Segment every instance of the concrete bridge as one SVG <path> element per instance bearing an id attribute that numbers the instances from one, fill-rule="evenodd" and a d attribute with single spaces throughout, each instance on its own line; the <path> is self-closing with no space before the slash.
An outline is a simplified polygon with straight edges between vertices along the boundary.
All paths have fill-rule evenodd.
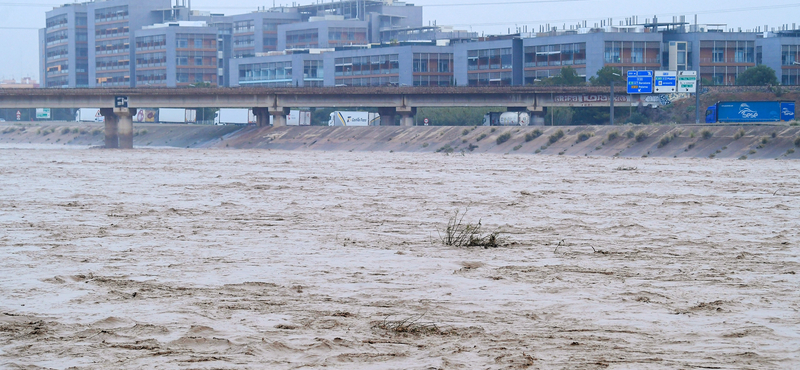
<path id="1" fill-rule="evenodd" d="M 269 115 L 273 116 L 273 126 L 285 126 L 290 108 L 377 108 L 381 116 L 381 125 L 394 125 L 395 117 L 399 115 L 401 126 L 413 126 L 417 107 L 504 107 L 512 111 L 529 111 L 533 114 L 532 124 L 544 121 L 545 107 L 567 107 L 571 106 L 610 107 L 610 87 L 575 87 L 347 87 L 325 88 L 175 88 L 67 89 L 35 89 L 0 91 L 0 108 L 78 108 L 85 107 L 100 108 L 105 119 L 106 147 L 130 149 L 133 145 L 133 118 L 138 108 L 243 108 L 252 109 L 257 118 L 258 126 L 269 125 Z M 623 87 L 614 90 L 614 105 L 622 107 L 658 104 L 654 96 L 627 95 Z"/>

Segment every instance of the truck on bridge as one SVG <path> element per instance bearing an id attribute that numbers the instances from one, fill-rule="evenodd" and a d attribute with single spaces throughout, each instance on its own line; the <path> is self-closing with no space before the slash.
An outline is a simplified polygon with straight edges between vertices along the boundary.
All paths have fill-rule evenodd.
<path id="1" fill-rule="evenodd" d="M 731 101 L 727 102 L 719 102 L 709 107 L 706 112 L 706 123 L 737 123 L 760 122 L 768 122 L 791 121 L 795 119 L 795 102 L 791 101 Z"/>

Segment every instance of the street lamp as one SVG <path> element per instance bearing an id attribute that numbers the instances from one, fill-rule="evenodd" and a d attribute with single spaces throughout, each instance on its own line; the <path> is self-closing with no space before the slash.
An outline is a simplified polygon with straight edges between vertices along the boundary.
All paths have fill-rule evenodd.
<path id="1" fill-rule="evenodd" d="M 614 102 L 615 98 L 614 95 L 615 81 L 612 76 L 611 84 L 610 99 L 610 125 L 614 126 Z M 621 77 L 621 75 L 617 73 L 612 72 L 611 74 L 614 76 Z"/>

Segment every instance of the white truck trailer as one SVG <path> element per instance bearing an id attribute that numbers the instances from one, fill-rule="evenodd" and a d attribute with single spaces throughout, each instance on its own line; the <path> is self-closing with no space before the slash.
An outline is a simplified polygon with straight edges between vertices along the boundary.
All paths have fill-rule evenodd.
<path id="1" fill-rule="evenodd" d="M 192 109 L 158 108 L 158 122 L 163 123 L 196 123 L 196 110 Z"/>
<path id="2" fill-rule="evenodd" d="M 330 114 L 329 126 L 380 126 L 380 116 L 378 113 L 351 111 L 335 111 Z"/>
<path id="3" fill-rule="evenodd" d="M 75 120 L 79 122 L 104 122 L 104 117 L 100 113 L 100 108 L 81 108 L 77 110 Z"/>
<path id="4" fill-rule="evenodd" d="M 483 125 L 486 126 L 529 126 L 530 122 L 530 114 L 526 112 L 490 112 L 485 115 Z"/>
<path id="5" fill-rule="evenodd" d="M 255 116 L 250 109 L 239 109 L 223 108 L 218 110 L 213 121 L 217 125 L 225 125 L 229 124 L 240 125 L 246 125 L 257 122 Z"/>

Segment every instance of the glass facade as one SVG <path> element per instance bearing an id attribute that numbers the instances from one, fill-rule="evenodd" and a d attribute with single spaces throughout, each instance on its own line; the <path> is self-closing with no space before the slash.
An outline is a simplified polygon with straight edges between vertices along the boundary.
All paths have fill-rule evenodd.
<path id="1" fill-rule="evenodd" d="M 701 41 L 700 46 L 700 64 L 730 64 L 734 63 L 751 64 L 755 64 L 755 41 Z"/>
<path id="2" fill-rule="evenodd" d="M 285 62 L 274 62 L 266 63 L 244 64 L 239 66 L 239 84 L 243 86 L 285 87 L 292 86 L 292 75 L 293 71 L 292 62 L 289 61 Z"/>
<path id="3" fill-rule="evenodd" d="M 604 62 L 610 64 L 661 64 L 661 42 L 614 41 L 606 41 L 604 47 Z"/>
<path id="4" fill-rule="evenodd" d="M 381 55 L 357 57 L 335 58 L 335 76 L 352 76 L 371 75 L 394 74 L 399 74 L 399 54 L 390 54 L 386 55 Z"/>
<path id="5" fill-rule="evenodd" d="M 324 74 L 323 61 L 313 60 L 305 60 L 304 65 L 303 78 L 305 87 L 320 87 L 324 86 Z"/>
<path id="6" fill-rule="evenodd" d="M 413 56 L 412 66 L 414 78 L 413 82 L 414 86 L 451 86 L 453 81 L 454 59 L 452 53 L 414 53 Z"/>
<path id="7" fill-rule="evenodd" d="M 314 48 L 319 47 L 319 29 L 307 29 L 303 30 L 286 31 L 286 47 L 290 49 L 293 48 Z"/>
<path id="8" fill-rule="evenodd" d="M 499 49 L 469 50 L 468 53 L 468 71 L 487 70 L 512 69 L 512 48 L 501 48 Z"/>

